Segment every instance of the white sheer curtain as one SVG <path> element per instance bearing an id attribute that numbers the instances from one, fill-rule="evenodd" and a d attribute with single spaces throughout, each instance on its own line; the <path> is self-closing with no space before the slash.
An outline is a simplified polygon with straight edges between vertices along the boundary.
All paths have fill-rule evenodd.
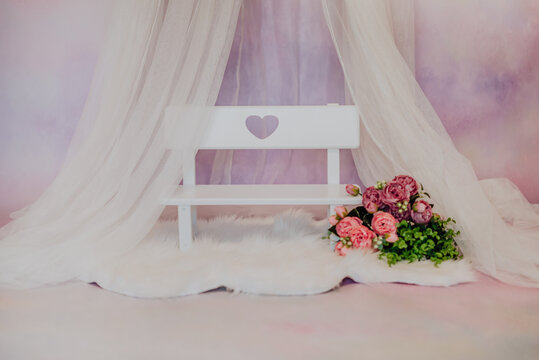
<path id="1" fill-rule="evenodd" d="M 309 0 L 244 0 L 238 21 L 237 29 L 222 87 L 217 101 L 218 105 L 325 105 L 329 103 L 344 103 L 344 81 L 337 55 L 326 25 L 320 2 Z M 213 159 L 212 174 L 206 174 L 202 165 L 199 178 L 200 182 L 219 183 L 292 183 L 325 182 L 326 173 L 324 165 L 326 158 L 325 151 L 315 150 L 231 150 L 218 151 L 216 155 L 201 154 L 205 164 Z"/>
<path id="2" fill-rule="evenodd" d="M 206 125 L 200 119 L 180 117 L 183 142 L 179 150 L 166 150 L 164 139 L 164 109 L 170 105 L 213 105 L 217 97 L 233 37 L 241 0 L 124 0 L 114 2 L 107 41 L 101 52 L 88 99 L 65 164 L 52 185 L 34 204 L 16 214 L 16 219 L 0 230 L 0 285 L 26 287 L 47 283 L 55 283 L 84 276 L 85 272 L 103 262 L 129 251 L 147 235 L 163 210 L 158 200 L 180 182 L 182 162 L 185 156 L 192 156 Z"/>
<path id="3" fill-rule="evenodd" d="M 436 208 L 440 213 L 455 217 L 462 230 L 460 245 L 467 256 L 479 270 L 507 282 L 530 286 L 539 286 L 539 214 L 534 207 L 527 202 L 514 185 L 507 180 L 490 180 L 482 184 L 477 179 L 469 161 L 457 151 L 441 122 L 415 80 L 411 59 L 410 40 L 401 29 L 410 29 L 405 16 L 414 12 L 398 11 L 395 6 L 406 7 L 408 1 L 350 0 L 323 0 L 324 11 L 345 75 L 351 97 L 358 108 L 361 118 L 361 148 L 353 152 L 359 176 L 366 183 L 373 183 L 378 179 L 389 179 L 400 173 L 411 174 L 423 183 L 434 199 Z"/>

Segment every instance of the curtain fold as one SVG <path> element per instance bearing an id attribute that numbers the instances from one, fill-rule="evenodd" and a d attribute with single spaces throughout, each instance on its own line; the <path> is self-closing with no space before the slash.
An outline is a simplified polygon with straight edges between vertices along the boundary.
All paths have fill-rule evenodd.
<path id="1" fill-rule="evenodd" d="M 353 152 L 358 174 L 364 183 L 371 184 L 380 179 L 389 179 L 400 173 L 412 175 L 425 185 L 435 202 L 435 211 L 456 218 L 462 232 L 459 243 L 465 254 L 479 270 L 506 282 L 535 287 L 539 286 L 539 215 L 534 207 L 527 203 L 516 187 L 507 180 L 479 182 L 469 161 L 457 151 L 443 125 L 417 83 L 414 76 L 412 62 L 400 29 L 410 29 L 406 24 L 406 15 L 414 14 L 407 6 L 414 3 L 404 1 L 398 5 L 409 10 L 400 13 L 400 19 L 395 17 L 395 1 L 363 0 L 323 0 L 324 13 L 339 55 L 351 97 L 358 108 L 361 120 L 361 147 Z M 408 16 L 408 21 L 413 21 L 413 17 Z M 516 220 L 525 217 L 526 221 Z"/>
<path id="2" fill-rule="evenodd" d="M 124 0 L 114 2 L 109 30 L 96 67 L 91 90 L 64 165 L 54 182 L 35 203 L 14 215 L 16 219 L 0 230 L 0 284 L 4 286 L 26 287 L 60 282 L 84 276 L 86 272 L 103 262 L 128 252 L 148 234 L 163 210 L 160 199 L 173 191 L 181 179 L 182 164 L 186 157 L 193 156 L 206 125 L 203 119 L 177 115 L 183 131 L 194 136 L 184 137 L 180 148 L 170 149 L 165 147 L 164 109 L 170 106 L 215 104 L 231 45 L 241 0 L 141 0 L 135 2 Z"/>
<path id="3" fill-rule="evenodd" d="M 390 24 L 397 48 L 408 65 L 412 73 L 415 73 L 415 25 L 414 0 L 389 0 L 389 8 Z"/>

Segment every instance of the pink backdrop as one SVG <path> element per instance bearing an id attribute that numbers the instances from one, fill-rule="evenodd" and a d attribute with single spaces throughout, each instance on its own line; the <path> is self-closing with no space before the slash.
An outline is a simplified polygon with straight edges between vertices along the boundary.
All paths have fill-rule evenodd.
<path id="1" fill-rule="evenodd" d="M 475 0 L 444 2 L 416 0 L 416 60 L 417 78 L 442 119 L 460 151 L 470 158 L 480 178 L 505 176 L 517 183 L 530 201 L 539 202 L 539 168 L 535 165 L 539 150 L 539 2 L 532 0 Z M 1 0 L 0 9 L 0 224 L 6 223 L 11 212 L 33 201 L 53 179 L 61 164 L 88 91 L 106 16 L 106 0 Z M 344 101 L 343 77 L 318 2 L 300 0 L 248 1 L 240 20 L 218 104 L 321 104 Z M 215 152 L 199 153 L 199 181 L 204 182 L 319 182 L 325 180 L 324 167 L 311 165 L 325 160 L 322 152 L 281 151 L 266 153 L 243 151 L 221 156 L 231 161 L 233 168 L 231 180 L 218 169 L 211 170 Z M 342 182 L 357 180 L 349 154 L 344 151 Z M 253 175 L 253 166 L 262 168 L 258 176 Z"/>

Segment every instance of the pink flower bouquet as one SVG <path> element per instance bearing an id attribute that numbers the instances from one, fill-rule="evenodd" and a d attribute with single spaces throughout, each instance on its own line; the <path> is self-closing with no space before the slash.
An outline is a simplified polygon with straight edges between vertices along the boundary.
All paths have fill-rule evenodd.
<path id="1" fill-rule="evenodd" d="M 380 181 L 374 186 L 368 187 L 362 194 L 358 185 L 346 185 L 346 192 L 352 196 L 361 196 L 363 204 L 349 211 L 344 206 L 338 206 L 335 210 L 336 214 L 329 217 L 330 226 L 328 237 L 331 241 L 333 250 L 339 255 L 344 256 L 352 249 L 358 249 L 379 252 L 379 258 L 385 258 L 389 265 L 405 260 L 410 262 L 424 260 L 430 260 L 437 265 L 444 261 L 462 257 L 455 239 L 460 234 L 451 227 L 456 223 L 452 218 L 443 219 L 440 215 L 433 213 L 433 204 L 426 200 L 431 196 L 423 190 L 423 186 L 412 177 L 407 175 L 400 175 L 388 182 Z"/>

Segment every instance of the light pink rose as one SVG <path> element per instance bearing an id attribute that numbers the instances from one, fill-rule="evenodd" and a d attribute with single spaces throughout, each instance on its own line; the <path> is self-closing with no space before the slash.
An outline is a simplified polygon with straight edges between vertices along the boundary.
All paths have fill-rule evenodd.
<path id="1" fill-rule="evenodd" d="M 372 247 L 372 241 L 375 236 L 373 232 L 364 225 L 359 225 L 361 226 L 356 227 L 351 230 L 349 234 L 350 240 L 355 248 L 367 249 Z"/>
<path id="2" fill-rule="evenodd" d="M 338 206 L 334 208 L 337 216 L 342 219 L 343 218 L 347 215 L 348 211 L 347 210 L 344 206 Z"/>
<path id="3" fill-rule="evenodd" d="M 336 215 L 331 215 L 328 220 L 331 225 L 332 226 L 336 225 L 338 222 L 337 217 L 336 219 Z"/>
<path id="4" fill-rule="evenodd" d="M 394 243 L 395 242 L 399 239 L 397 234 L 395 233 L 397 232 L 393 232 L 385 235 L 385 240 L 390 243 Z"/>
<path id="5" fill-rule="evenodd" d="M 340 241 L 336 244 L 335 249 L 335 253 L 336 251 L 339 256 L 345 256 L 349 249 Z"/>
<path id="6" fill-rule="evenodd" d="M 351 195 L 354 196 L 358 196 L 360 192 L 360 189 L 358 185 L 352 184 L 347 184 L 346 187 L 346 192 Z"/>
<path id="7" fill-rule="evenodd" d="M 336 230 L 338 235 L 341 237 L 348 237 L 351 230 L 362 225 L 362 222 L 359 218 L 355 217 L 346 217 L 340 221 L 336 226 Z"/>
<path id="8" fill-rule="evenodd" d="M 415 223 L 420 224 L 427 224 L 431 219 L 433 215 L 432 212 L 432 208 L 426 200 L 422 199 L 417 199 L 412 206 L 411 218 Z"/>
<path id="9" fill-rule="evenodd" d="M 382 235 L 396 232 L 396 228 L 397 220 L 389 213 L 380 211 L 375 213 L 371 222 L 371 225 L 373 229 L 377 234 Z"/>
<path id="10" fill-rule="evenodd" d="M 397 203 L 405 200 L 409 200 L 409 196 L 408 192 L 405 187 L 405 186 L 400 183 L 393 181 L 387 183 L 382 192 L 382 202 L 388 205 L 393 205 Z"/>
<path id="11" fill-rule="evenodd" d="M 407 192 L 409 197 L 414 195 L 418 193 L 418 184 L 416 180 L 412 177 L 407 175 L 398 175 L 391 181 L 396 182 L 402 184 Z"/>

